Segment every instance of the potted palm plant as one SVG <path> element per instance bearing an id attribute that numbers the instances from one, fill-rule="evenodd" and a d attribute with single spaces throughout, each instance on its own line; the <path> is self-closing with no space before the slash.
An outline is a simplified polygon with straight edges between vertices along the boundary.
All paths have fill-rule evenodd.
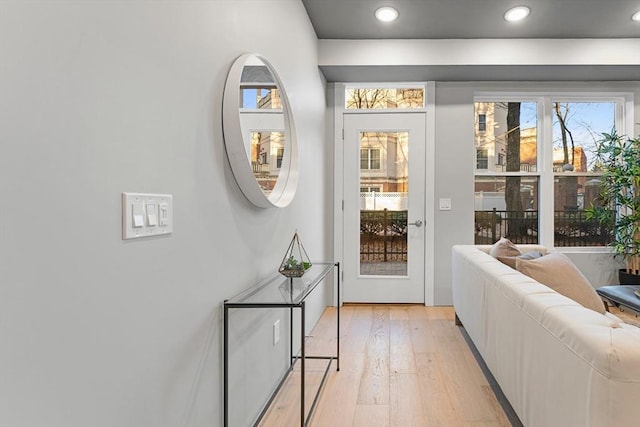
<path id="1" fill-rule="evenodd" d="M 587 218 L 596 220 L 604 227 L 611 231 L 613 240 L 610 244 L 616 257 L 622 257 L 625 263 L 625 268 L 620 271 L 620 284 L 640 284 L 640 137 L 630 138 L 618 135 L 614 130 L 611 134 L 604 133 L 602 139 L 598 142 L 597 155 L 596 159 L 603 173 L 598 200 L 590 208 L 586 209 Z"/>

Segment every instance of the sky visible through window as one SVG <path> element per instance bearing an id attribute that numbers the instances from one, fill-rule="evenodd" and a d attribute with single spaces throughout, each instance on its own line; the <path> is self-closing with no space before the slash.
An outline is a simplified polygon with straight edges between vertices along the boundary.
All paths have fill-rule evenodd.
<path id="1" fill-rule="evenodd" d="M 566 117 L 566 123 L 574 138 L 575 145 L 582 147 L 590 160 L 589 169 L 591 169 L 598 141 L 602 138 L 602 133 L 610 133 L 615 125 L 615 102 L 609 101 L 564 102 L 559 99 L 555 101 L 560 104 L 562 113 L 568 105 L 569 112 Z M 521 129 L 534 128 L 537 122 L 537 104 L 533 102 L 521 102 Z M 553 147 L 562 148 L 560 124 L 554 110 L 552 114 L 553 126 Z"/>

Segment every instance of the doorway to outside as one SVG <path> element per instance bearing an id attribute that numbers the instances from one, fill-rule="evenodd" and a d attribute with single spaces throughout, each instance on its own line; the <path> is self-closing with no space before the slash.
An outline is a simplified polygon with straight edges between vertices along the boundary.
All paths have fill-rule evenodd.
<path id="1" fill-rule="evenodd" d="M 342 182 L 344 203 L 342 240 L 343 244 L 344 302 L 403 303 L 425 303 L 425 224 L 429 219 L 425 217 L 426 177 L 426 114 L 424 110 L 415 112 L 388 112 L 344 113 L 343 118 L 343 129 L 344 133 Z"/>

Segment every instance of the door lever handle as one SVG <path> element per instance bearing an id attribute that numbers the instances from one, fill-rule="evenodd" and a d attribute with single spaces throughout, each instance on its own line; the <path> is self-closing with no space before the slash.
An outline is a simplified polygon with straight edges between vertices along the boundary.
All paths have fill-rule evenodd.
<path id="1" fill-rule="evenodd" d="M 410 223 L 407 224 L 409 225 L 413 225 L 417 227 L 421 227 L 423 225 L 423 221 L 418 219 L 414 222 Z"/>

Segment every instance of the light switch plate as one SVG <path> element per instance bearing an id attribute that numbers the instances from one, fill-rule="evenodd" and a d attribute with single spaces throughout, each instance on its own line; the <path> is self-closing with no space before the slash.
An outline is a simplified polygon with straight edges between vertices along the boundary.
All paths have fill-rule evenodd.
<path id="1" fill-rule="evenodd" d="M 172 195 L 164 194 L 130 193 L 125 193 L 122 193 L 122 236 L 123 240 L 170 234 L 173 230 L 173 208 Z M 139 223 L 142 217 L 142 224 Z M 152 208 L 152 212 L 147 210 Z M 133 222 L 137 219 L 137 224 Z"/>
<path id="2" fill-rule="evenodd" d="M 439 209 L 442 211 L 448 211 L 452 209 L 451 206 L 451 199 L 449 198 L 440 198 L 439 201 Z"/>

